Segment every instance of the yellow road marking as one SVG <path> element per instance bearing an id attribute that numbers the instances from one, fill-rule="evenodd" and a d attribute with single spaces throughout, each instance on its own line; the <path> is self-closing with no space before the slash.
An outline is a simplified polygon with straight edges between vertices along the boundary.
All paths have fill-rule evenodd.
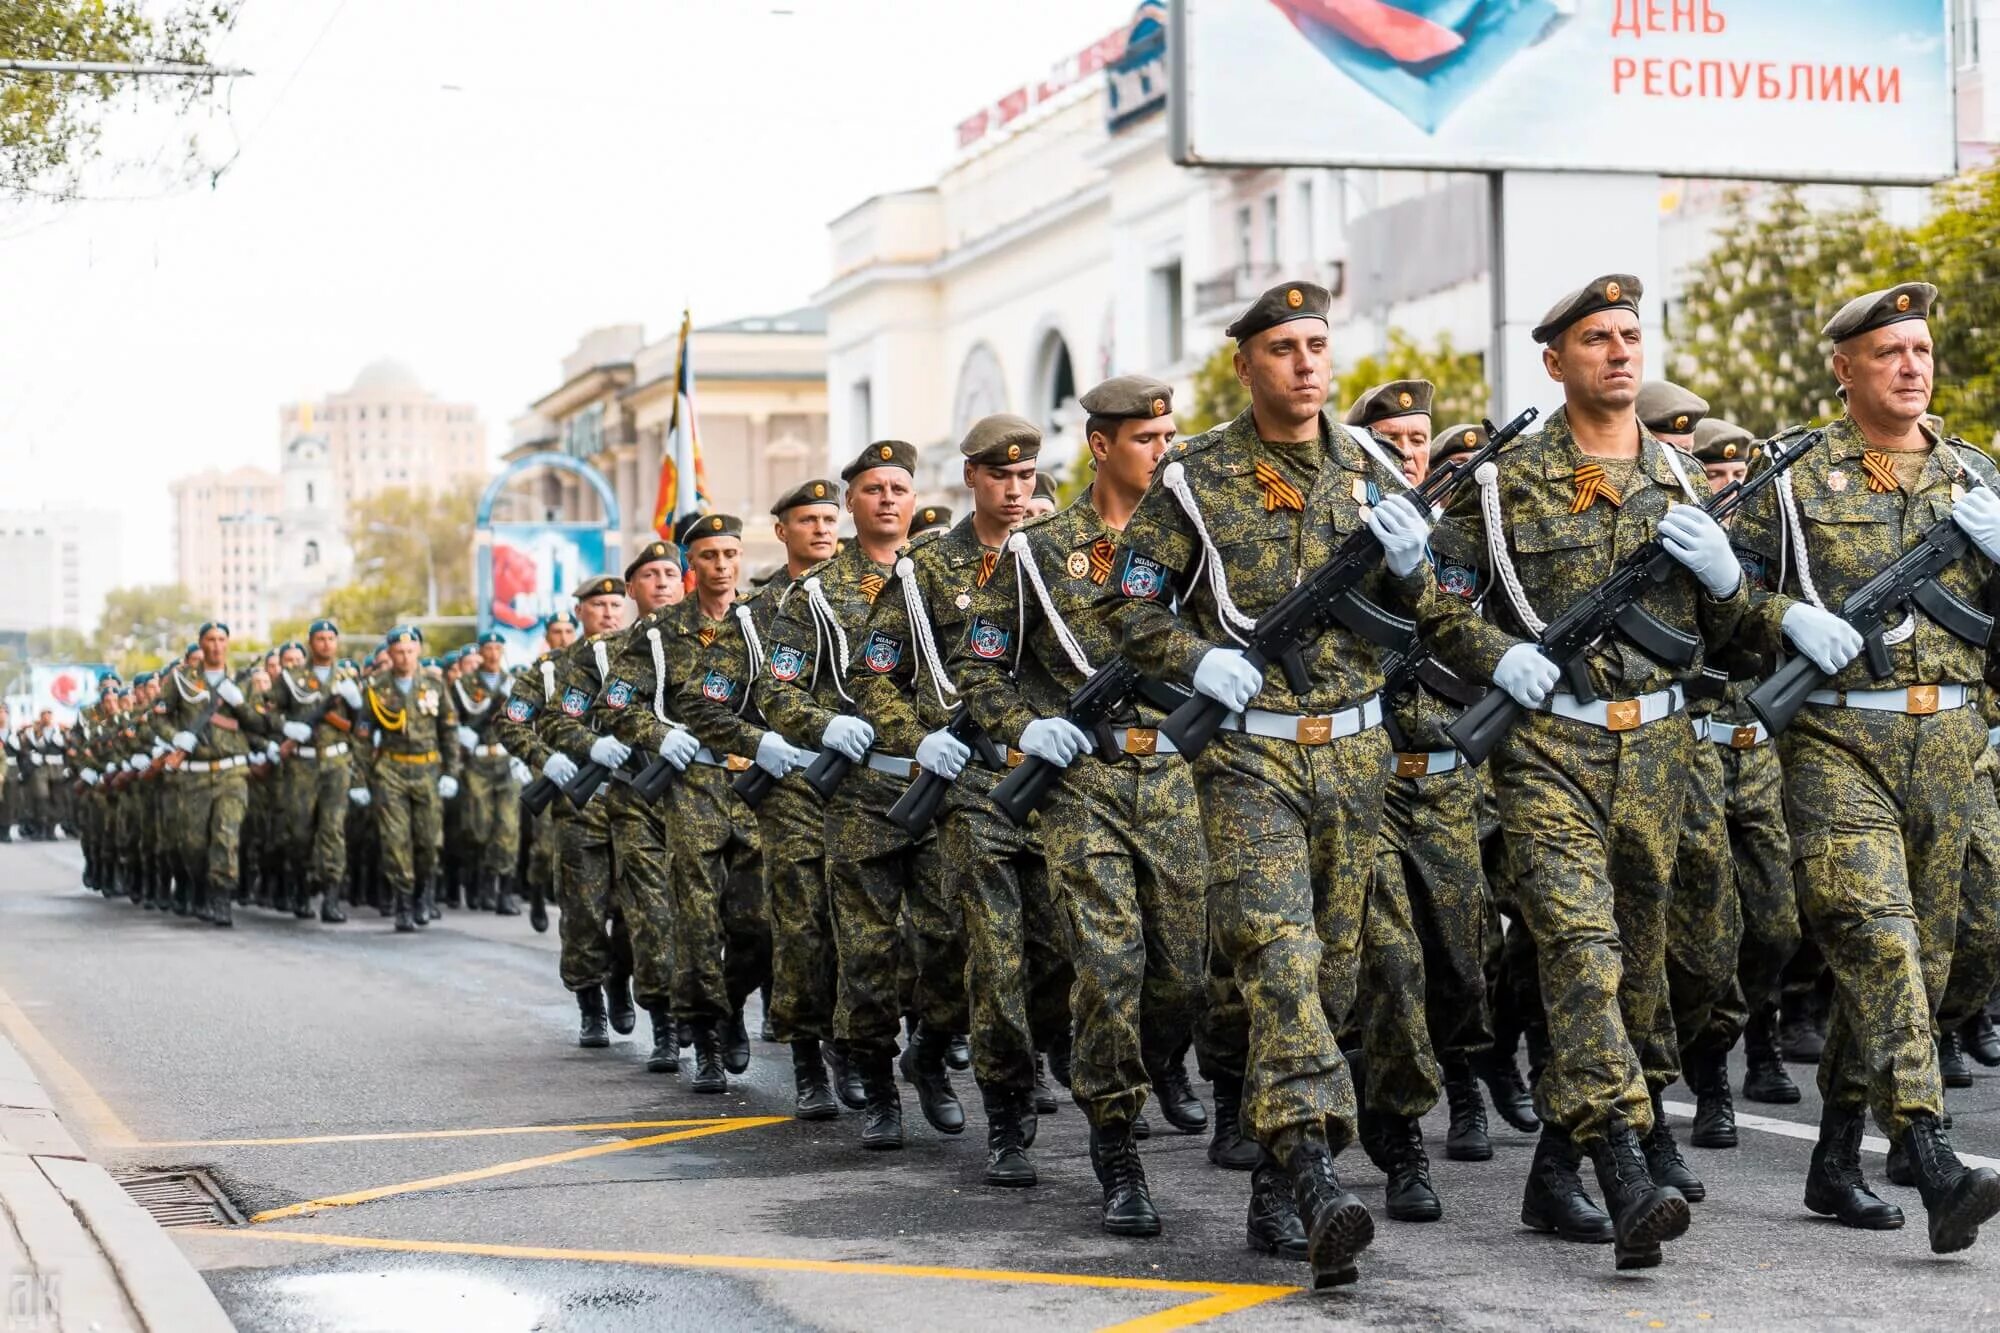
<path id="1" fill-rule="evenodd" d="M 248 1221 L 256 1223 L 312 1214 L 332 1208 L 350 1206 L 383 1198 L 461 1184 L 532 1169 L 658 1145 L 789 1121 L 790 1117 L 746 1117 L 675 1132 L 609 1142 L 521 1160 L 311 1200 L 254 1214 Z"/>
<path id="2" fill-rule="evenodd" d="M 88 1081 L 37 1028 L 4 990 L 0 990 L 0 1025 L 45 1082 L 52 1086 L 72 1122 L 81 1122 L 87 1138 L 100 1147 L 130 1147 L 136 1143 L 136 1136 Z"/>
<path id="3" fill-rule="evenodd" d="M 142 1142 L 135 1146 L 150 1148 L 281 1146 L 467 1138 L 524 1134 L 565 1133 L 667 1128 L 732 1123 L 739 1118 L 725 1117 L 591 1123 L 585 1124 L 484 1127 L 420 1131 L 403 1131 L 264 1138 L 170 1140 Z M 771 1118 L 756 1118 L 758 1123 L 768 1123 Z"/>
<path id="4" fill-rule="evenodd" d="M 1296 1294 L 1300 1287 L 1002 1270 L 993 1270 L 759 1256 L 735 1256 L 643 1251 L 613 1251 L 335 1235 L 272 1230 L 226 1232 L 213 1228 L 214 1234 L 283 1242 L 390 1251 L 528 1260 L 547 1260 L 683 1268 L 911 1278 L 1182 1294 L 1201 1298 L 1112 1327 L 1120 1333 L 1145 1333 L 1185 1327 Z"/>

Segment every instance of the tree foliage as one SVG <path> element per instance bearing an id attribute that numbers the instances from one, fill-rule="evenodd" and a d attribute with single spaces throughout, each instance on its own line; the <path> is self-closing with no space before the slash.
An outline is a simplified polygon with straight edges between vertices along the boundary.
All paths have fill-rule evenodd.
<path id="1" fill-rule="evenodd" d="M 0 195 L 74 193 L 80 170 L 96 156 L 105 119 L 116 103 L 150 97 L 186 104 L 208 92 L 212 80 L 156 78 L 141 80 L 119 75 L 0 72 Z M 228 23 L 241 0 L 163 0 L 150 4 L 126 0 L 0 0 L 0 57 L 50 61 L 207 63 L 207 40 Z"/>
<path id="2" fill-rule="evenodd" d="M 1448 335 L 1442 335 L 1428 348 L 1419 345 L 1399 328 L 1388 331 L 1386 350 L 1382 354 L 1365 357 L 1337 376 L 1330 407 L 1341 413 L 1365 391 L 1381 383 L 1402 379 L 1426 379 L 1436 387 L 1431 419 L 1438 430 L 1463 421 L 1479 421 L 1489 413 L 1489 390 L 1486 382 L 1483 353 L 1457 351 Z"/>
<path id="3" fill-rule="evenodd" d="M 177 659 L 210 613 L 196 604 L 190 591 L 182 585 L 170 584 L 116 588 L 109 592 L 95 634 L 90 638 L 91 657 L 112 663 L 127 680 L 138 671 L 154 669 Z"/>
<path id="4" fill-rule="evenodd" d="M 1937 189 L 1938 209 L 1911 235 L 1911 250 L 1920 258 L 1895 279 L 1920 278 L 1936 283 L 1941 290 L 1939 311 L 1931 323 L 1936 349 L 1936 386 L 1932 408 L 1945 420 L 1948 431 L 1991 451 L 2000 440 L 2000 337 L 2000 241 L 2000 166 L 1948 181 Z"/>

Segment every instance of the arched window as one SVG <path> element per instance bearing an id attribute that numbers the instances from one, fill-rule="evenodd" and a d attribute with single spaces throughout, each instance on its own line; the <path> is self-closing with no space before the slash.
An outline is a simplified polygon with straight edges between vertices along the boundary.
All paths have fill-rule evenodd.
<path id="1" fill-rule="evenodd" d="M 321 558 L 319 545 L 316 540 L 308 540 L 304 545 L 302 563 L 303 567 L 310 568 L 317 566 Z"/>
<path id="2" fill-rule="evenodd" d="M 311 505 L 315 503 L 315 483 L 308 481 L 305 486 L 305 499 L 307 504 Z"/>
<path id="3" fill-rule="evenodd" d="M 961 366 L 954 395 L 953 420 L 953 437 L 962 437 L 974 421 L 986 416 L 1008 410 L 1009 402 L 1002 368 L 997 356 L 986 342 L 978 342 L 969 349 Z"/>

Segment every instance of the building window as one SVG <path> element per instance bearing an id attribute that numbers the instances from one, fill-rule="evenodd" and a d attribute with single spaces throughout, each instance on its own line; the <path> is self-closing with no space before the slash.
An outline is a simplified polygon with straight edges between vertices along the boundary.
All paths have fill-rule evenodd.
<path id="1" fill-rule="evenodd" d="M 316 540 L 309 540 L 304 544 L 302 564 L 306 568 L 311 568 L 318 565 L 321 557 L 319 545 Z"/>
<path id="2" fill-rule="evenodd" d="M 850 390 L 850 407 L 853 420 L 855 436 L 853 443 L 857 449 L 873 440 L 872 417 L 872 388 L 869 380 L 864 378 L 853 383 Z"/>
<path id="3" fill-rule="evenodd" d="M 1953 46 L 1956 66 L 1960 69 L 1969 69 L 1979 65 L 1979 0 L 1953 0 L 1952 9 Z"/>
<path id="4" fill-rule="evenodd" d="M 1280 245 L 1279 206 L 1278 194 L 1274 191 L 1263 199 L 1266 263 L 1274 267 L 1282 262 Z"/>
<path id="5" fill-rule="evenodd" d="M 1254 268 L 1253 254 L 1252 209 L 1246 205 L 1238 208 L 1236 215 L 1237 247 L 1237 264 L 1240 271 L 1247 274 Z"/>
<path id="6" fill-rule="evenodd" d="M 307 504 L 311 505 L 315 503 L 315 483 L 308 481 L 305 488 L 305 499 Z"/>
<path id="7" fill-rule="evenodd" d="M 1315 183 L 1313 177 L 1308 176 L 1297 181 L 1296 196 L 1299 223 L 1297 227 L 1303 259 L 1308 263 L 1317 263 L 1319 252 L 1315 203 Z"/>
<path id="8" fill-rule="evenodd" d="M 1182 281 L 1182 265 L 1177 259 L 1170 264 L 1153 269 L 1151 275 L 1149 301 L 1153 363 L 1162 370 L 1178 364 L 1183 354 Z"/>

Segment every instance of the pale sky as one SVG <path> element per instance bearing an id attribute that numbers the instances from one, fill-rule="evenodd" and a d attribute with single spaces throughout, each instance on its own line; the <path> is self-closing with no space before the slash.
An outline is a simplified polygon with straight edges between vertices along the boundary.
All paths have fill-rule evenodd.
<path id="1" fill-rule="evenodd" d="M 186 120 L 135 111 L 115 127 L 125 154 L 150 158 L 197 131 L 201 162 L 228 166 L 217 184 L 169 185 L 144 170 L 90 183 L 102 200 L 39 209 L 0 205 L 0 465 L 5 507 L 80 505 L 113 510 L 123 522 L 120 583 L 171 581 L 169 479 L 207 466 L 276 465 L 278 404 L 347 386 L 364 363 L 387 354 L 408 362 L 432 391 L 479 405 L 494 452 L 505 446 L 508 421 L 557 383 L 559 361 L 589 327 L 636 320 L 659 338 L 690 302 L 698 324 L 801 305 L 829 278 L 825 222 L 871 194 L 926 184 L 952 158 L 958 121 L 1129 19 L 1130 0 L 252 0 L 213 58 L 254 70 Z"/>

